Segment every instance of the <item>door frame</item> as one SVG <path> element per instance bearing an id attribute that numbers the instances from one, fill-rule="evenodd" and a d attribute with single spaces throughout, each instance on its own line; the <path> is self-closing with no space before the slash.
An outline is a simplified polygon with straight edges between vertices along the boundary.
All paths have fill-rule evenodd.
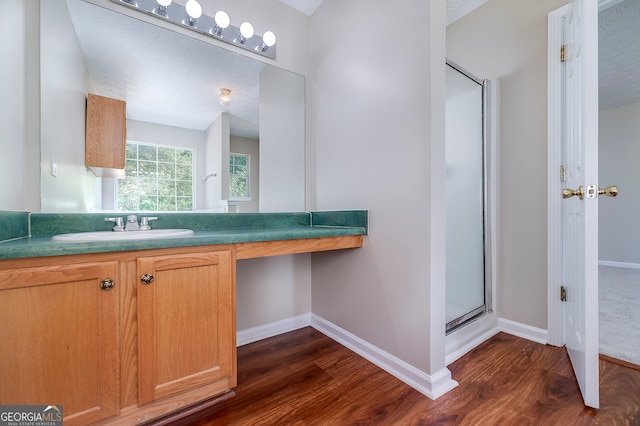
<path id="1" fill-rule="evenodd" d="M 562 155 L 561 151 L 563 134 L 562 117 L 562 85 L 563 73 L 560 57 L 561 47 L 564 41 L 563 36 L 562 21 L 569 11 L 570 6 L 566 5 L 548 14 L 548 79 L 547 84 L 548 94 L 547 123 L 548 131 L 547 140 L 548 144 L 547 191 L 547 290 L 548 310 L 547 314 L 548 343 L 555 346 L 563 346 L 565 342 L 564 335 L 564 305 L 560 297 L 560 292 L 562 284 L 562 234 L 561 217 L 562 208 L 561 199 L 562 183 L 560 177 L 560 169 L 562 162 Z"/>

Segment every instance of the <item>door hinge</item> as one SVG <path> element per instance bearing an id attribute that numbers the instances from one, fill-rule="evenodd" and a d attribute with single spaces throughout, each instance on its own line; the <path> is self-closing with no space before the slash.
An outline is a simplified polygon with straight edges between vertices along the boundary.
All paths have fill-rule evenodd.
<path id="1" fill-rule="evenodd" d="M 562 182 L 566 182 L 566 170 L 564 166 L 562 164 L 560 167 L 560 181 Z"/>
<path id="2" fill-rule="evenodd" d="M 567 58 L 567 46 L 565 45 L 561 45 L 561 47 L 560 58 L 561 62 L 566 62 Z"/>
<path id="3" fill-rule="evenodd" d="M 565 286 L 561 286 L 560 293 L 560 300 L 564 302 L 568 301 L 567 300 L 567 294 Z"/>

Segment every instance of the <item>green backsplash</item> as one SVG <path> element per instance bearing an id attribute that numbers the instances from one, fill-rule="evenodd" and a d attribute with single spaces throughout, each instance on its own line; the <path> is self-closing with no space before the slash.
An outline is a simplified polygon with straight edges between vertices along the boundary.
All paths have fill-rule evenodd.
<path id="1" fill-rule="evenodd" d="M 185 228 L 195 230 L 220 230 L 268 228 L 323 227 L 361 227 L 367 232 L 368 226 L 368 210 L 351 210 L 349 211 L 333 211 L 278 213 L 164 213 L 149 214 L 144 212 L 136 213 L 138 221 L 143 217 L 156 217 L 159 219 L 149 222 L 153 229 L 165 229 Z M 4 241 L 29 236 L 29 230 L 33 236 L 44 236 L 75 232 L 110 231 L 114 224 L 103 220 L 109 217 L 122 217 L 126 223 L 126 214 L 100 213 L 36 213 L 9 211 L 0 211 L 0 241 Z"/>
<path id="2" fill-rule="evenodd" d="M 153 229 L 178 229 L 206 230 L 231 229 L 310 227 L 310 213 L 157 213 L 151 214 L 143 212 L 135 213 L 139 222 L 142 217 L 158 217 L 149 223 Z M 31 217 L 31 229 L 32 235 L 54 235 L 64 233 L 77 232 L 108 231 L 112 229 L 113 223 L 104 221 L 105 218 L 114 217 L 122 217 L 126 223 L 127 214 L 99 213 L 71 214 L 35 213 Z"/>
<path id="3" fill-rule="evenodd" d="M 347 210 L 345 211 L 325 211 L 311 212 L 312 217 L 311 222 L 314 227 L 320 226 L 343 227 L 359 227 L 364 228 L 366 234 L 368 230 L 368 210 Z"/>
<path id="4" fill-rule="evenodd" d="M 29 212 L 19 211 L 0 211 L 0 241 L 4 241 L 27 237 L 29 236 Z"/>

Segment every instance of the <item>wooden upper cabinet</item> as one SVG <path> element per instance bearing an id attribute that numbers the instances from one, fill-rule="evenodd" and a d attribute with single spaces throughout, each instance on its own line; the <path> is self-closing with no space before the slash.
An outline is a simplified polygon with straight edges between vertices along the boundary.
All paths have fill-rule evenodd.
<path id="1" fill-rule="evenodd" d="M 110 169 L 125 169 L 126 155 L 126 102 L 119 100 L 100 96 L 88 93 L 87 101 L 85 162 L 87 167 Z"/>
<path id="2" fill-rule="evenodd" d="M 71 265 L 59 265 L 0 270 L 0 359 L 0 405 L 26 404 L 45 405 L 63 405 L 64 425 L 85 425 L 119 414 L 119 359 L 118 355 L 119 333 L 118 309 L 119 303 L 118 262 L 91 262 Z M 108 288 L 107 278 L 117 284 L 106 292 L 102 287 Z"/>

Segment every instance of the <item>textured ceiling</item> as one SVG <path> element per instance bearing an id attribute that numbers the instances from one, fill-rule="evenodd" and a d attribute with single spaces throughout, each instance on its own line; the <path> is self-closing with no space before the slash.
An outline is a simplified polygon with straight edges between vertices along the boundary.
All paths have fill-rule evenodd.
<path id="1" fill-rule="evenodd" d="M 600 85 L 600 108 L 604 109 L 633 103 L 640 102 L 640 0 L 625 0 L 601 11 L 599 15 L 599 63 Z"/>

